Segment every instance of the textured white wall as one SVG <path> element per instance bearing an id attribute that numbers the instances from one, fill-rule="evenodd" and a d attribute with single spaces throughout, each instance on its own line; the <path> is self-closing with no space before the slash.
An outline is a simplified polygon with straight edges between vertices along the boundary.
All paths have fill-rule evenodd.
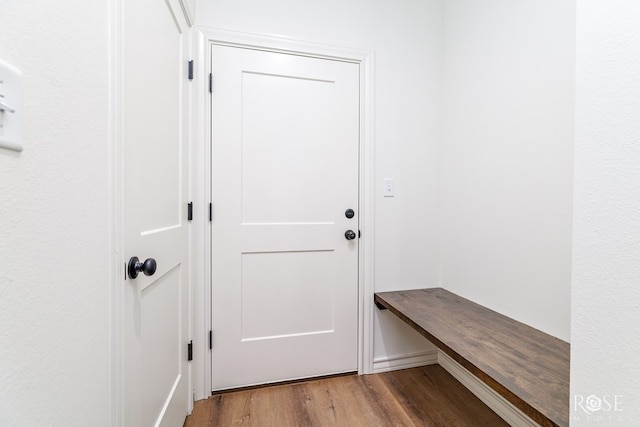
<path id="1" fill-rule="evenodd" d="M 621 0 L 607 1 L 588 0 L 577 2 L 577 83 L 575 165 L 574 236 L 573 250 L 571 395 L 574 400 L 571 425 L 631 426 L 640 424 L 640 368 L 638 361 L 640 350 L 640 3 L 635 0 Z M 611 410 L 602 400 L 602 409 L 589 415 L 585 408 L 575 404 L 591 396 L 592 408 L 598 409 L 598 401 L 608 395 L 610 403 L 613 395 L 619 395 L 620 411 Z"/>
<path id="2" fill-rule="evenodd" d="M 2 426 L 77 425 L 108 425 L 108 147 L 107 2 L 69 1 L 63 4 L 6 0 L 0 3 L 0 57 L 20 68 L 25 75 L 25 151 L 18 155 L 0 149 L 0 421 Z M 461 244 L 445 247 L 443 278 L 462 278 L 466 286 L 460 292 L 562 337 L 566 336 L 568 291 L 562 286 L 568 274 L 566 267 L 570 187 L 566 181 L 571 168 L 566 119 L 570 113 L 571 23 L 566 10 L 549 10 L 550 2 L 536 3 L 540 10 L 526 10 L 526 19 L 499 19 L 512 2 L 501 2 L 502 13 L 489 17 L 479 9 L 455 10 L 460 1 L 446 0 L 447 94 L 457 82 L 464 88 L 447 97 L 445 140 L 444 165 L 445 189 L 461 191 L 444 206 L 458 206 L 471 215 L 449 219 L 462 227 L 447 228 Z M 578 51 L 572 329 L 572 396 L 620 395 L 623 411 L 586 416 L 580 407 L 572 414 L 573 424 L 630 425 L 640 419 L 637 356 L 640 346 L 638 312 L 640 305 L 640 186 L 640 124 L 640 84 L 640 7 L 635 0 L 587 1 L 578 5 Z M 346 4 L 336 1 L 317 3 L 317 11 L 294 2 L 200 2 L 199 15 L 207 25 L 377 50 L 376 137 L 378 188 L 382 177 L 396 177 L 396 199 L 377 198 L 377 291 L 437 284 L 435 196 L 437 190 L 438 110 L 440 71 L 439 2 L 372 3 L 363 1 Z M 405 332 L 386 321 L 386 344 L 378 335 L 376 356 L 412 351 L 420 346 L 389 337 Z M 521 290 L 522 277 L 495 276 L 500 261 L 510 274 L 540 264 L 543 273 Z M 539 320 L 549 313 L 539 306 L 551 291 L 543 285 L 541 298 L 531 294 L 538 284 L 557 283 L 549 324 Z M 457 271 L 449 256 L 464 262 L 470 250 L 484 262 L 468 264 L 472 271 Z M 522 39 L 527 29 L 541 19 L 546 15 L 540 39 Z M 508 49 L 518 45 L 519 61 L 505 62 L 495 47 Z M 462 23 L 476 40 L 450 40 L 452 32 L 462 34 Z M 512 103 L 510 88 L 537 105 Z M 451 43 L 471 46 L 466 60 Z M 495 242 L 495 249 L 479 251 L 474 243 Z M 482 137 L 481 118 L 497 138 Z M 483 142 L 484 150 L 470 143 L 457 146 L 456 139 Z M 530 180 L 511 182 L 523 169 Z M 514 196 L 515 205 L 507 206 L 502 195 Z M 490 109 L 477 106 L 478 98 L 489 102 Z M 462 110 L 452 117 L 449 103 Z M 549 187 L 556 189 L 546 198 L 540 195 Z M 543 206 L 535 206 L 530 196 L 538 197 Z M 549 244 L 549 235 L 557 236 L 557 244 Z M 529 305 L 543 310 L 534 315 Z M 483 278 L 481 288 L 472 276 Z M 462 15 L 452 20 L 451 10 Z"/>
<path id="3" fill-rule="evenodd" d="M 575 46 L 575 0 L 514 1 L 510 0 L 446 0 L 444 11 L 444 60 L 442 170 L 442 283 L 445 288 L 565 340 L 569 340 L 570 316 L 571 245 Z"/>
<path id="4" fill-rule="evenodd" d="M 0 4 L 0 58 L 18 67 L 24 73 L 24 151 L 18 155 L 0 148 L 0 426 L 80 426 L 109 424 L 108 317 L 109 225 L 108 186 L 108 1 L 71 0 L 62 2 L 3 0 Z"/>
<path id="5" fill-rule="evenodd" d="M 198 1 L 198 25 L 252 33 L 280 36 L 306 41 L 375 51 L 375 88 L 376 224 L 375 291 L 402 289 L 437 285 L 438 256 L 437 225 L 437 182 L 441 69 L 441 0 L 402 0 L 398 1 L 332 0 L 315 1 L 259 0 L 234 1 L 230 0 Z M 402 324 L 383 318 L 376 319 L 375 358 L 417 351 L 426 347 L 425 341 Z M 395 178 L 395 198 L 382 199 L 382 180 L 385 176 Z M 380 332 L 381 323 L 385 331 L 383 336 Z"/>

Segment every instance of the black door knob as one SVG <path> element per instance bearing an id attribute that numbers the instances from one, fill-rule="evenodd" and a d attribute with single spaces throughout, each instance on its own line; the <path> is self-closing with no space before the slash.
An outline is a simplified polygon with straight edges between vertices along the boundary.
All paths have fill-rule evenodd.
<path id="1" fill-rule="evenodd" d="M 145 276 L 150 276 L 155 273 L 157 266 L 155 259 L 151 258 L 146 259 L 143 263 L 139 261 L 138 257 L 133 257 L 129 259 L 128 268 L 128 275 L 130 279 L 135 279 L 141 271 Z"/>
<path id="2" fill-rule="evenodd" d="M 350 219 L 354 217 L 355 215 L 355 213 L 353 209 L 347 209 L 345 212 L 345 214 L 346 218 Z"/>
<path id="3" fill-rule="evenodd" d="M 347 230 L 345 233 L 345 238 L 348 240 L 352 240 L 356 238 L 356 233 L 352 230 Z"/>

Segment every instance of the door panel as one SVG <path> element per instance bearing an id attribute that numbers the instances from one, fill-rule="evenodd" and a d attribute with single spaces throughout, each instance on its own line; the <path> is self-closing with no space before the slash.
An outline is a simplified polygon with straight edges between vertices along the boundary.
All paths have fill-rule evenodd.
<path id="1" fill-rule="evenodd" d="M 189 409 L 189 380 L 186 353 L 189 314 L 187 252 L 188 231 L 184 210 L 188 187 L 187 139 L 183 135 L 185 68 L 184 50 L 186 25 L 177 1 L 137 0 L 133 2 L 123 2 L 122 97 L 123 240 L 125 261 L 134 256 L 142 261 L 153 257 L 157 263 L 156 273 L 148 277 L 141 272 L 135 279 L 129 278 L 124 282 L 123 333 L 124 371 L 124 425 L 129 426 L 181 426 Z"/>
<path id="2" fill-rule="evenodd" d="M 212 46 L 212 65 L 215 83 L 212 98 L 212 198 L 214 205 L 212 236 L 212 303 L 214 343 L 212 367 L 213 389 L 219 389 L 357 370 L 358 240 L 345 240 L 346 229 L 358 230 L 358 215 L 351 219 L 345 217 L 344 210 L 351 208 L 358 212 L 359 113 L 359 65 L 351 63 L 232 47 Z"/>
<path id="3" fill-rule="evenodd" d="M 326 173 L 332 165 L 335 153 L 332 122 L 334 82 L 296 78 L 291 76 L 255 74 L 244 72 L 242 76 L 242 126 L 243 130 L 242 149 L 242 209 L 243 223 L 278 223 L 331 222 L 331 185 L 327 185 Z M 288 123 L 284 126 L 282 122 L 285 117 Z M 310 193 L 314 194 L 313 198 L 305 197 Z"/>
<path id="4" fill-rule="evenodd" d="M 331 250 L 316 251 L 242 253 L 241 283 L 242 331 L 241 338 L 242 342 L 254 340 L 274 339 L 299 335 L 326 333 L 334 333 L 333 298 L 335 290 L 335 276 L 334 261 L 335 251 Z M 328 306 L 317 302 L 324 301 Z M 281 297 L 273 298 L 274 294 Z M 263 285 L 269 283 L 269 288 Z"/>

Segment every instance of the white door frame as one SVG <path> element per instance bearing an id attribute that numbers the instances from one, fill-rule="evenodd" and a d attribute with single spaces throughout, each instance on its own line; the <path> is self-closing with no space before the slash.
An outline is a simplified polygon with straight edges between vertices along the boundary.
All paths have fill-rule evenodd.
<path id="1" fill-rule="evenodd" d="M 121 152 L 121 131 L 122 119 L 120 115 L 122 111 L 120 90 L 122 86 L 121 64 L 122 4 L 123 0 L 110 0 L 109 5 L 109 77 L 110 81 L 109 90 L 109 134 L 108 138 L 110 182 L 109 195 L 109 255 L 110 259 L 109 284 L 109 324 L 110 330 L 109 337 L 110 341 L 109 368 L 109 426 L 124 426 L 123 372 L 123 359 L 122 340 L 123 334 L 122 309 L 124 292 L 121 286 L 124 278 L 122 259 L 123 224 L 121 211 L 122 201 Z"/>
<path id="2" fill-rule="evenodd" d="M 270 36 L 233 32 L 219 29 L 201 28 L 195 34 L 197 50 L 195 73 L 196 86 L 194 112 L 195 136 L 193 174 L 194 203 L 193 264 L 195 268 L 192 272 L 195 285 L 195 311 L 193 384 L 196 399 L 207 398 L 211 393 L 211 353 L 208 346 L 208 338 L 211 327 L 211 230 L 208 214 L 208 206 L 211 201 L 210 170 L 210 95 L 208 91 L 210 66 L 210 46 L 214 44 L 255 49 L 349 62 L 360 64 L 360 137 L 359 216 L 362 235 L 359 252 L 358 343 L 358 374 L 372 373 L 373 341 L 374 226 L 374 99 L 373 76 L 374 52 L 336 47 Z M 215 76 L 213 87 L 215 93 Z"/>

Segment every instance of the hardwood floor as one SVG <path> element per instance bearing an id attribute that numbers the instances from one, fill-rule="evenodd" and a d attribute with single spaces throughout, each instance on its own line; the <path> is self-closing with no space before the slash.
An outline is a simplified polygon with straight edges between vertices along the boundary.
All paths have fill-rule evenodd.
<path id="1" fill-rule="evenodd" d="M 365 376 L 353 375 L 221 394 L 196 402 L 192 415 L 187 418 L 183 427 L 222 427 L 240 425 L 265 427 L 342 426 L 348 427 L 429 426 L 476 427 L 485 426 L 496 427 L 508 425 L 439 365 L 431 365 L 423 367 Z"/>

